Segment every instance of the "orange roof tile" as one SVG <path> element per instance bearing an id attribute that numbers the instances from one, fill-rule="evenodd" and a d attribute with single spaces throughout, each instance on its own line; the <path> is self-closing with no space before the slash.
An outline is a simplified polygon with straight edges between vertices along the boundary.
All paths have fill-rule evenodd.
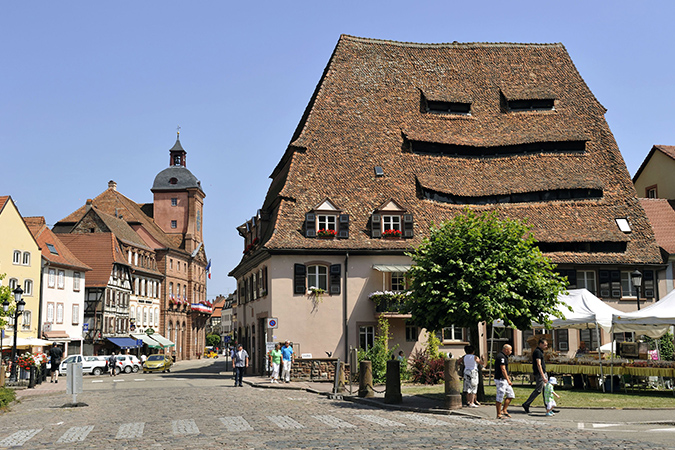
<path id="1" fill-rule="evenodd" d="M 87 286 L 98 287 L 107 287 L 114 263 L 116 263 L 128 266 L 115 237 L 112 233 L 92 233 L 90 234 L 60 234 L 58 235 L 61 240 L 76 257 L 92 268 L 92 272 L 87 275 Z"/>
<path id="2" fill-rule="evenodd" d="M 640 202 L 646 213 L 651 223 L 658 245 L 670 254 L 675 254 L 675 202 L 666 199 L 652 198 L 641 198 Z"/>
<path id="3" fill-rule="evenodd" d="M 28 217 L 24 218 L 25 222 L 41 248 L 42 257 L 54 265 L 68 267 L 84 271 L 89 271 L 93 269 L 77 258 L 59 238 L 46 225 L 44 217 L 39 216 L 37 217 Z M 53 253 L 49 246 L 50 244 L 56 253 Z"/>

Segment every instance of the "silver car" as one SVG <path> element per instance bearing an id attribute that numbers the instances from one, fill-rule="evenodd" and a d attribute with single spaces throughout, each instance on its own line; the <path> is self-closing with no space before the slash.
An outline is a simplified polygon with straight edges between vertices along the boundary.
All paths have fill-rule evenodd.
<path id="1" fill-rule="evenodd" d="M 85 374 L 101 375 L 104 371 L 106 366 L 106 357 L 95 356 L 71 355 L 64 359 L 59 368 L 60 374 L 65 375 L 67 374 L 67 365 L 70 363 L 77 363 L 81 361 L 84 375 Z"/>

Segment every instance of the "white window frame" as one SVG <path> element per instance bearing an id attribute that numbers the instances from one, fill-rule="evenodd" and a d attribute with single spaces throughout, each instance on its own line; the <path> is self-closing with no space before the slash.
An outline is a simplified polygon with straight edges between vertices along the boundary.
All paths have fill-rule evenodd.
<path id="1" fill-rule="evenodd" d="M 14 250 L 13 257 L 13 264 L 16 265 L 20 265 L 22 261 L 22 252 L 18 250 Z"/>
<path id="2" fill-rule="evenodd" d="M 401 215 L 391 215 L 382 215 L 382 232 L 392 229 L 402 231 L 402 224 Z"/>
<path id="3" fill-rule="evenodd" d="M 27 252 L 27 251 L 23 253 L 22 264 L 22 265 L 29 266 L 30 266 L 31 262 L 31 256 L 30 252 Z"/>
<path id="4" fill-rule="evenodd" d="M 584 288 L 593 294 L 597 296 L 597 292 L 596 271 L 585 271 L 577 270 L 576 275 L 577 283 L 576 285 L 578 289 Z"/>
<path id="5" fill-rule="evenodd" d="M 73 291 L 78 292 L 80 291 L 80 286 L 81 276 L 80 272 L 73 272 Z"/>
<path id="6" fill-rule="evenodd" d="M 24 284 L 23 288 L 24 292 L 23 295 L 26 296 L 32 296 L 33 294 L 33 281 L 29 279 L 25 279 L 23 284 Z"/>
<path id="7" fill-rule="evenodd" d="M 390 291 L 401 292 L 406 290 L 406 272 L 390 272 Z"/>
<path id="8" fill-rule="evenodd" d="M 65 287 L 65 271 L 63 270 L 58 270 L 57 287 L 59 289 L 64 289 Z"/>
<path id="9" fill-rule="evenodd" d="M 15 278 L 10 278 L 8 282 L 9 288 L 13 291 L 19 284 L 19 280 Z"/>
<path id="10" fill-rule="evenodd" d="M 637 299 L 637 289 L 633 285 L 631 276 L 631 272 L 627 271 L 621 271 L 621 286 L 622 298 Z M 625 293 L 628 292 L 628 295 Z"/>
<path id="11" fill-rule="evenodd" d="M 79 309 L 80 305 L 76 303 L 72 305 L 72 325 L 79 325 Z"/>
<path id="12" fill-rule="evenodd" d="M 442 332 L 442 336 L 441 342 L 465 342 L 466 338 L 465 334 L 466 332 L 464 328 L 453 325 L 452 326 L 443 328 Z"/>
<path id="13" fill-rule="evenodd" d="M 316 287 L 322 289 L 327 292 L 328 290 L 328 267 L 324 265 L 317 264 L 313 265 L 307 266 L 307 279 L 308 287 Z"/>
<path id="14" fill-rule="evenodd" d="M 46 322 L 49 323 L 54 323 L 55 307 L 54 303 L 53 302 L 49 302 L 47 303 L 46 312 Z"/>
<path id="15" fill-rule="evenodd" d="M 323 229 L 328 230 L 332 230 L 337 231 L 337 215 L 321 214 L 317 216 L 317 231 Z"/>
<path id="16" fill-rule="evenodd" d="M 55 287 L 56 277 L 56 270 L 51 268 L 50 268 L 48 272 L 48 286 L 49 288 L 53 288 Z"/>
<path id="17" fill-rule="evenodd" d="M 56 323 L 59 324 L 63 324 L 64 322 L 64 303 L 57 303 L 56 306 Z"/>
<path id="18" fill-rule="evenodd" d="M 31 326 L 32 318 L 32 312 L 29 310 L 24 310 L 22 316 L 21 330 L 30 330 Z"/>

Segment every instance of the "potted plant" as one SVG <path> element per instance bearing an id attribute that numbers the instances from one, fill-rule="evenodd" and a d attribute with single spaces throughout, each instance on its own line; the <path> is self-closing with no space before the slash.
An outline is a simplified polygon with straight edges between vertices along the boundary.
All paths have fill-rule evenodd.
<path id="1" fill-rule="evenodd" d="M 321 288 L 313 286 L 312 286 L 308 288 L 308 295 L 314 302 L 315 303 L 321 303 L 323 299 L 323 295 L 325 292 L 325 290 Z"/>
<path id="2" fill-rule="evenodd" d="M 337 235 L 337 231 L 336 230 L 328 229 L 319 229 L 317 232 L 317 236 L 321 238 L 327 239 L 331 239 L 335 237 Z"/>
<path id="3" fill-rule="evenodd" d="M 403 235 L 402 234 L 400 230 L 392 229 L 388 229 L 383 232 L 383 236 L 386 238 L 399 238 Z"/>

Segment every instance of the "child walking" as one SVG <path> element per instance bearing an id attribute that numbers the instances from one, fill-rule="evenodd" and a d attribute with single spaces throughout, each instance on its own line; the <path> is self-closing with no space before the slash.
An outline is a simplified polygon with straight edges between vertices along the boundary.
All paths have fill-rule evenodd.
<path id="1" fill-rule="evenodd" d="M 554 390 L 554 386 L 557 385 L 557 379 L 554 377 L 550 377 L 547 384 L 545 385 L 543 394 L 545 403 L 547 409 L 546 416 L 554 416 L 553 409 L 557 404 L 554 397 L 560 399 L 560 397 Z"/>

